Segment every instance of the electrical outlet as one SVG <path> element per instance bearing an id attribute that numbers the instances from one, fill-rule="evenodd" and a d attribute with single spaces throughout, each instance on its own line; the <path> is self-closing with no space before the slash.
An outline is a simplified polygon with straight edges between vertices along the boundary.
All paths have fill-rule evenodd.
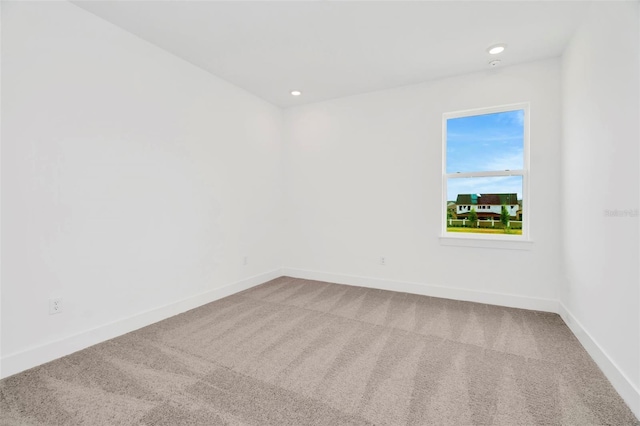
<path id="1" fill-rule="evenodd" d="M 386 265 L 386 258 L 385 256 L 381 256 L 379 261 L 380 265 Z"/>
<path id="2" fill-rule="evenodd" d="M 49 311 L 50 315 L 57 314 L 62 312 L 62 298 L 52 298 L 50 299 L 49 300 Z"/>
<path id="3" fill-rule="evenodd" d="M 249 262 L 249 260 L 248 256 L 244 256 L 243 261 L 243 266 L 247 266 Z"/>

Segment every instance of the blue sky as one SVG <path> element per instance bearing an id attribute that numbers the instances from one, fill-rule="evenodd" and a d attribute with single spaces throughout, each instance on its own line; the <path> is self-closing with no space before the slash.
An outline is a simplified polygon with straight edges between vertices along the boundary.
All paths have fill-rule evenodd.
<path id="1" fill-rule="evenodd" d="M 446 173 L 481 171 L 512 170 L 523 169 L 524 126 L 524 110 L 511 111 L 450 119 L 447 120 L 447 156 Z M 522 196 L 522 178 L 518 176 L 507 177 L 459 178 L 449 179 L 447 183 L 448 200 L 455 200 L 458 193 L 517 193 L 520 200 Z"/>

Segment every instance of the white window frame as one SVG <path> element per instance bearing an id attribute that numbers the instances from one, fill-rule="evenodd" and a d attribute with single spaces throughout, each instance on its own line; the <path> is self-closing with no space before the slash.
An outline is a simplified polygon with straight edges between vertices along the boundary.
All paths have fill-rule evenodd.
<path id="1" fill-rule="evenodd" d="M 442 206 L 440 210 L 442 219 L 441 236 L 440 240 L 443 245 L 476 246 L 494 248 L 530 249 L 530 218 L 531 206 L 529 189 L 530 173 L 530 106 L 528 102 L 517 103 L 491 107 L 487 107 L 443 113 L 442 126 Z M 515 170 L 447 173 L 447 121 L 450 119 L 512 111 L 524 109 L 523 169 Z M 522 235 L 510 235 L 470 233 L 456 233 L 447 231 L 447 185 L 448 179 L 477 177 L 498 177 L 500 176 L 522 176 L 522 207 L 523 211 L 522 222 Z"/>

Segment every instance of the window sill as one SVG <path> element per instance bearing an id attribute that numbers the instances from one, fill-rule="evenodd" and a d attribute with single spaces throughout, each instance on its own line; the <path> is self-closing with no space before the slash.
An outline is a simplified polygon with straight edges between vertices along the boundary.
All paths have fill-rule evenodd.
<path id="1" fill-rule="evenodd" d="M 517 250 L 531 250 L 533 247 L 533 241 L 521 239 L 513 240 L 509 240 L 502 238 L 488 238 L 485 236 L 447 236 L 439 236 L 440 245 L 449 246 L 483 248 Z"/>

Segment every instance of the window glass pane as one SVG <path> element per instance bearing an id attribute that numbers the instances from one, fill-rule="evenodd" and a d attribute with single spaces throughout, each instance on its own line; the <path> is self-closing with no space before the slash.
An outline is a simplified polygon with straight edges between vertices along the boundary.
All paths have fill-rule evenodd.
<path id="1" fill-rule="evenodd" d="M 524 145 L 524 109 L 512 111 L 448 119 L 446 124 L 447 128 L 446 153 L 446 173 L 488 171 L 518 170 L 524 167 L 523 153 Z"/>
<path id="2" fill-rule="evenodd" d="M 494 234 L 521 235 L 523 221 L 522 194 L 523 180 L 522 176 L 502 176 L 498 177 L 456 178 L 447 178 L 447 190 L 448 196 L 446 217 L 447 232 L 458 232 Z M 506 216 L 502 215 L 503 205 L 506 210 Z"/>

